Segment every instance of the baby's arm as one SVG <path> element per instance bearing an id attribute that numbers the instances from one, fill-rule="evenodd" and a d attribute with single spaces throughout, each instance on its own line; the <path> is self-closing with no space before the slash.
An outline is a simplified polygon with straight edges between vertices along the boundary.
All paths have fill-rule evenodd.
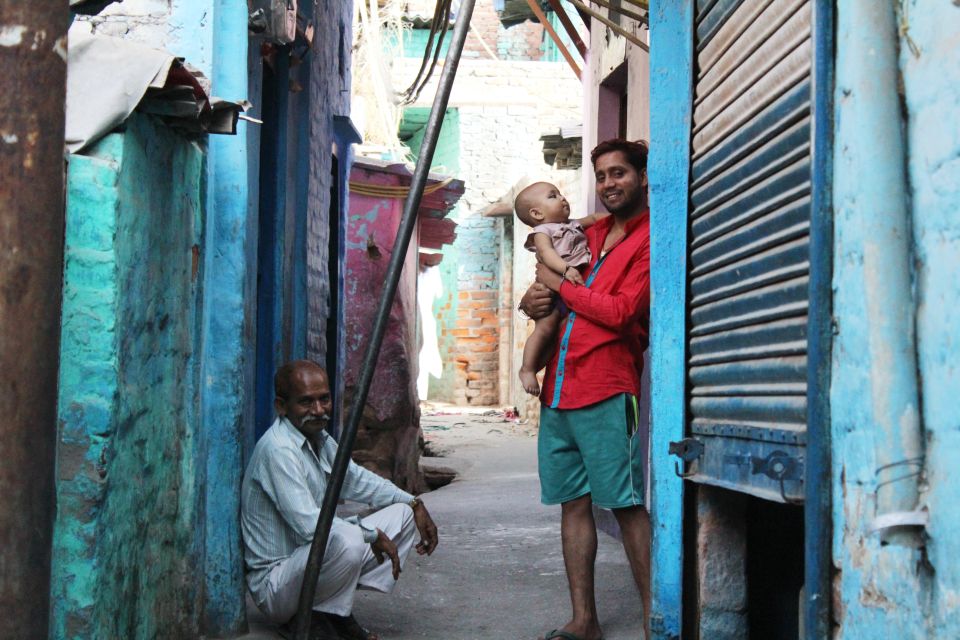
<path id="1" fill-rule="evenodd" d="M 561 275 L 573 284 L 583 285 L 583 281 L 582 277 L 576 268 L 571 267 L 556 251 L 549 236 L 543 233 L 534 233 L 534 243 L 538 261 L 544 264 L 553 271 Z"/>
<path id="2" fill-rule="evenodd" d="M 603 212 L 598 212 L 575 220 L 585 229 L 588 228 L 611 214 Z"/>

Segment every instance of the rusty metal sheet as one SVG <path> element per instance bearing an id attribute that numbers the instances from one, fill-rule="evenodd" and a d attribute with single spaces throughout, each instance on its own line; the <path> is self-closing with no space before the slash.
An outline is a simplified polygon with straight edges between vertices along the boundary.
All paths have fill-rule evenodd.
<path id="1" fill-rule="evenodd" d="M 698 395 L 706 390 L 748 387 L 752 389 L 758 386 L 768 386 L 778 384 L 806 384 L 806 359 L 802 356 L 760 359 L 694 367 L 689 370 L 690 380 Z M 769 380 L 777 380 L 782 382 L 772 384 Z"/>
<path id="2" fill-rule="evenodd" d="M 710 42 L 698 56 L 699 78 L 696 89 L 696 104 L 698 104 L 735 71 L 742 68 L 747 60 L 766 62 L 763 58 L 755 55 L 758 49 L 770 50 L 777 41 L 776 35 L 785 30 L 796 34 L 796 28 L 787 24 L 805 16 L 808 32 L 810 15 L 808 0 L 775 0 L 771 2 L 751 3 L 728 21 L 715 39 Z"/>
<path id="3" fill-rule="evenodd" d="M 690 366 L 742 361 L 778 356 L 792 356 L 806 354 L 806 316 L 775 321 L 726 331 L 690 339 Z"/>
<path id="4" fill-rule="evenodd" d="M 811 149 L 811 5 L 809 0 L 774 0 L 758 2 L 719 0 L 698 5 L 704 13 L 697 18 L 698 69 L 692 143 L 690 236 L 687 244 L 690 268 L 688 361 L 690 434 L 704 444 L 703 454 L 689 465 L 690 479 L 782 502 L 801 498 L 807 410 L 807 341 L 810 281 Z M 773 474 L 774 461 L 786 462 L 787 476 Z"/>
<path id="5" fill-rule="evenodd" d="M 743 248 L 746 257 L 700 277 L 692 281 L 690 306 L 693 308 L 746 291 L 758 288 L 770 283 L 783 281 L 809 272 L 809 221 L 804 221 L 785 230 L 768 236 L 757 242 L 770 245 L 767 249 L 758 253 L 753 252 L 754 247 L 749 245 Z M 796 238 L 784 244 L 779 244 L 783 236 L 792 236 Z"/>
<path id="6" fill-rule="evenodd" d="M 802 44 L 793 50 L 754 84 L 741 92 L 739 87 L 730 87 L 729 92 L 738 94 L 737 98 L 725 104 L 724 109 L 708 120 L 698 122 L 695 114 L 694 118 L 695 124 L 693 140 L 693 149 L 695 158 L 705 153 L 732 131 L 756 115 L 790 88 L 810 75 L 812 47 L 808 37 Z M 717 91 L 726 91 L 724 87 Z"/>
<path id="7" fill-rule="evenodd" d="M 714 66 L 712 71 L 698 83 L 698 102 L 695 107 L 694 120 L 696 124 L 709 121 L 738 98 L 805 41 L 809 39 L 810 27 L 810 11 L 798 11 L 779 28 L 772 32 L 769 38 L 758 42 L 755 46 L 731 49 L 728 59 Z"/>
<path id="8" fill-rule="evenodd" d="M 741 35 L 774 0 L 755 0 L 729 18 L 710 41 L 698 45 L 697 61 L 698 70 L 701 75 L 707 73 L 711 67 L 737 40 Z"/>

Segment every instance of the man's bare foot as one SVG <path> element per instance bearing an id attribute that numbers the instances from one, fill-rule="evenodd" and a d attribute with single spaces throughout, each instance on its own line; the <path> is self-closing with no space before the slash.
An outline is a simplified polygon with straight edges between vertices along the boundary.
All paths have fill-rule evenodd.
<path id="1" fill-rule="evenodd" d="M 540 389 L 535 372 L 525 368 L 521 368 L 519 372 L 519 377 L 525 391 L 529 394 L 535 396 L 539 396 L 540 392 Z"/>

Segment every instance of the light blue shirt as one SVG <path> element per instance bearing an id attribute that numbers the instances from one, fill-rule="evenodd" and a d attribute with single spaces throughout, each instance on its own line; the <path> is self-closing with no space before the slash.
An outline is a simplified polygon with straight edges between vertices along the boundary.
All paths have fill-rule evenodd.
<path id="1" fill-rule="evenodd" d="M 337 443 L 324 431 L 319 438 L 323 440 L 318 457 L 305 436 L 286 418 L 278 418 L 257 443 L 243 479 L 242 490 L 241 523 L 250 588 L 255 591 L 273 566 L 293 554 L 296 549 L 312 541 L 320 514 L 322 502 L 337 450 Z M 370 505 L 377 508 L 413 500 L 413 496 L 383 478 L 351 461 L 344 480 L 341 498 Z M 375 542 L 377 531 L 364 526 L 357 516 L 347 519 L 335 518 L 335 525 L 349 523 L 362 527 L 365 542 Z"/>

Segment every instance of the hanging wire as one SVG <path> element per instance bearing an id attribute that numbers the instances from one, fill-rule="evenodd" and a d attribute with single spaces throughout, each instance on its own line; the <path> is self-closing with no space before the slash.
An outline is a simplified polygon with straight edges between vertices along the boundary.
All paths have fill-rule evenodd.
<path id="1" fill-rule="evenodd" d="M 433 74 L 437 65 L 445 36 L 448 32 L 452 9 L 452 0 L 438 0 L 421 64 L 416 77 L 409 87 L 401 95 L 400 104 L 410 104 L 416 101 Z"/>

